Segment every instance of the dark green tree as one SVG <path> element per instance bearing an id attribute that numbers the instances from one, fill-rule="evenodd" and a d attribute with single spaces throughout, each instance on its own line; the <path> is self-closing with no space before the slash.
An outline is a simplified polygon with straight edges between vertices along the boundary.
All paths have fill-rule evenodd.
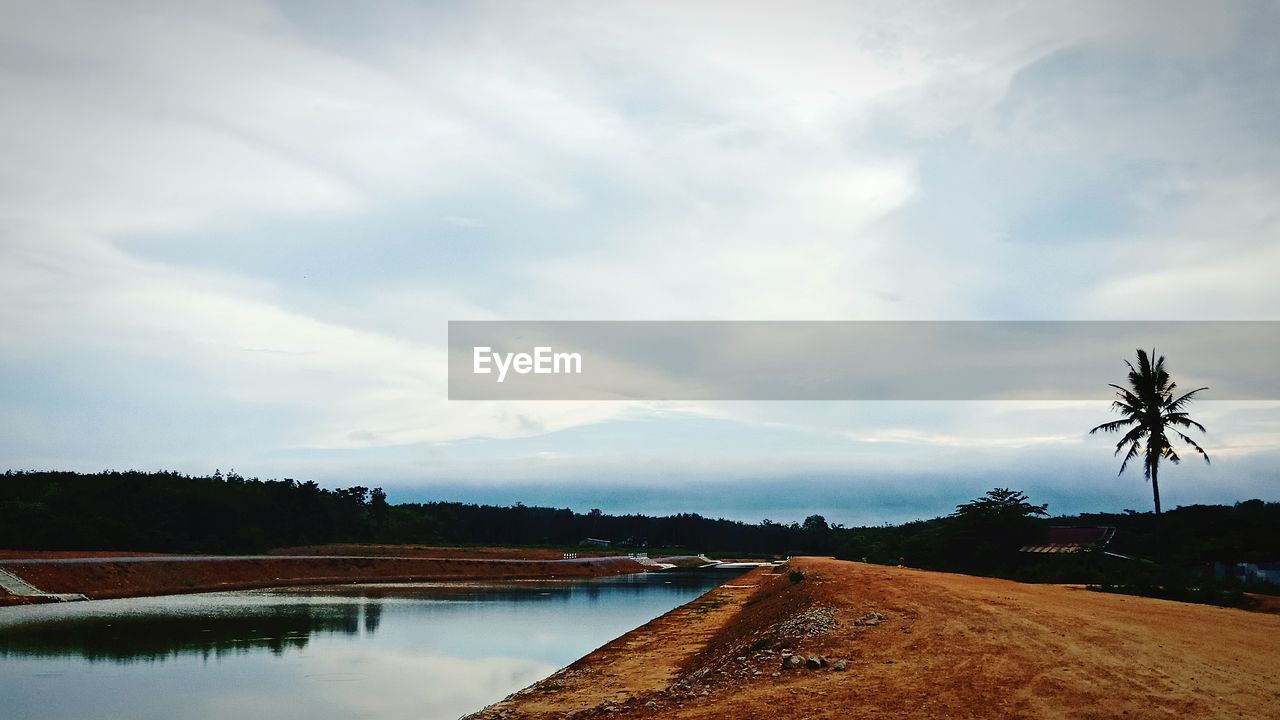
<path id="1" fill-rule="evenodd" d="M 941 527 L 933 540 L 943 544 L 935 551 L 957 570 L 1007 574 L 1018 564 L 1020 547 L 1036 542 L 1041 533 L 1041 529 L 1035 518 L 1047 514 L 1047 506 L 1031 504 L 1024 492 L 1003 488 L 996 488 L 987 492 L 984 496 L 958 506 L 947 524 Z M 921 537 L 927 542 L 930 536 L 926 534 Z"/>
<path id="2" fill-rule="evenodd" d="M 957 506 L 954 515 L 959 518 L 982 522 L 1021 521 L 1034 516 L 1047 514 L 1047 505 L 1032 505 L 1024 493 L 1004 488 L 996 488 L 989 491 L 983 496 L 972 501 Z"/>
<path id="3" fill-rule="evenodd" d="M 830 529 L 828 524 L 823 515 L 815 514 L 805 518 L 802 526 L 805 531 L 813 533 L 825 533 Z"/>
<path id="4" fill-rule="evenodd" d="M 1169 376 L 1163 356 L 1156 358 L 1154 348 L 1149 356 L 1143 349 L 1137 349 L 1138 367 L 1129 362 L 1128 388 L 1113 384 L 1118 399 L 1112 403 L 1113 410 L 1122 415 L 1120 419 L 1098 425 L 1089 433 L 1125 431 L 1124 435 L 1116 445 L 1115 454 L 1125 453 L 1119 473 L 1123 473 L 1130 461 L 1141 455 L 1143 459 L 1145 476 L 1151 482 L 1157 523 L 1161 512 L 1158 472 L 1161 459 L 1167 459 L 1177 465 L 1181 460 L 1170 439 L 1172 435 L 1188 444 L 1209 463 L 1209 457 L 1205 450 L 1183 431 L 1193 428 L 1206 433 L 1204 426 L 1192 419 L 1185 410 L 1196 394 L 1209 388 L 1201 387 L 1176 397 L 1177 385 Z"/>

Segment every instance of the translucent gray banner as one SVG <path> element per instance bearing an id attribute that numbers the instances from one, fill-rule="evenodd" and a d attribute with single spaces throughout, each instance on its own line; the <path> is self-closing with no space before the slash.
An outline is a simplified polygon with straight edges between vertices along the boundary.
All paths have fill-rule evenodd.
<path id="1" fill-rule="evenodd" d="M 1177 321 L 1173 322 L 1035 321 L 450 321 L 449 326 L 449 399 L 458 400 L 1078 400 L 1110 398 L 1108 383 L 1122 383 L 1138 347 L 1157 350 L 1181 388 L 1209 387 L 1205 400 L 1280 400 L 1280 321 Z"/>

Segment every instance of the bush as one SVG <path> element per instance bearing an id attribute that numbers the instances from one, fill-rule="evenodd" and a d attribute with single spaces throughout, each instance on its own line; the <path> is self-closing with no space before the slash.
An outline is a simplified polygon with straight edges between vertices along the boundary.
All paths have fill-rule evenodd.
<path id="1" fill-rule="evenodd" d="M 1243 584 L 1231 578 L 1220 579 L 1209 576 L 1190 575 L 1177 569 L 1153 565 L 1133 566 L 1128 572 L 1113 574 L 1103 582 L 1089 585 L 1088 589 L 1101 592 L 1117 593 L 1227 607 L 1250 608 L 1257 604 L 1256 600 L 1245 594 Z"/>

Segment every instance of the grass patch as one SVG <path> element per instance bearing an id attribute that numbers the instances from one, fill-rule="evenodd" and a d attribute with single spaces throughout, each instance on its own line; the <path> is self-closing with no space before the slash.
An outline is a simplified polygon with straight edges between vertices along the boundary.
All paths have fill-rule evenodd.
<path id="1" fill-rule="evenodd" d="M 722 594 L 718 594 L 699 600 L 690 606 L 690 610 L 700 615 L 706 615 L 712 611 L 728 605 L 730 601 L 727 595 Z"/>
<path id="2" fill-rule="evenodd" d="M 1244 593 L 1239 587 L 1217 582 L 1209 582 L 1193 585 L 1147 583 L 1120 584 L 1110 583 L 1088 585 L 1087 588 L 1092 591 L 1139 596 L 1224 607 L 1251 609 L 1257 605 L 1258 601 Z"/>

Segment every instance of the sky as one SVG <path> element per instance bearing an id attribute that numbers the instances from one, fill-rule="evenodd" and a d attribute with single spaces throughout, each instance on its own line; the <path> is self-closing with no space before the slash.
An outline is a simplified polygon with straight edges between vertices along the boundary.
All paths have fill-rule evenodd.
<path id="1" fill-rule="evenodd" d="M 677 3 L 673 2 L 118 2 L 0 2 L 0 345 L 0 466 L 29 469 L 226 471 L 387 488 L 393 500 L 453 499 L 793 521 L 817 511 L 836 523 L 871 524 L 938 515 L 996 485 L 1023 489 L 1055 513 L 1150 508 L 1150 488 L 1137 471 L 1118 477 L 1110 443 L 1085 431 L 1109 417 L 1106 383 L 1124 379 L 1121 356 L 1093 402 L 450 402 L 446 396 L 446 322 L 456 320 L 1280 320 L 1280 84 L 1280 6 L 1270 2 Z M 1279 498 L 1280 402 L 1212 402 L 1197 405 L 1213 465 L 1188 462 L 1161 474 L 1164 505 Z"/>

